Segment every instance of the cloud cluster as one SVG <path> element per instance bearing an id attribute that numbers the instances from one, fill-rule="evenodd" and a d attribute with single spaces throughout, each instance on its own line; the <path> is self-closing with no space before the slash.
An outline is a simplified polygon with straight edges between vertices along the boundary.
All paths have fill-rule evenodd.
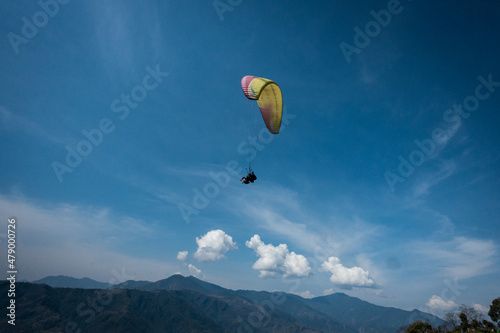
<path id="1" fill-rule="evenodd" d="M 447 301 L 444 300 L 440 297 L 436 295 L 433 295 L 426 304 L 426 306 L 432 310 L 433 312 L 448 311 L 458 307 L 456 303 L 451 300 Z"/>
<path id="2" fill-rule="evenodd" d="M 339 258 L 333 256 L 328 258 L 328 260 L 322 263 L 321 268 L 324 271 L 331 273 L 330 281 L 336 285 L 352 287 L 375 287 L 375 281 L 369 277 L 369 272 L 360 267 L 355 266 L 351 268 L 344 267 L 341 263 Z"/>
<path id="3" fill-rule="evenodd" d="M 194 255 L 197 260 L 201 262 L 205 262 L 216 261 L 224 257 L 224 254 L 230 250 L 237 249 L 236 243 L 232 241 L 232 237 L 228 235 L 222 230 L 218 229 L 219 230 L 211 230 L 206 234 L 200 237 L 201 238 L 196 237 L 196 243 L 198 244 L 198 248 Z"/>
<path id="4" fill-rule="evenodd" d="M 253 249 L 259 258 L 253 265 L 253 269 L 260 270 L 260 277 L 274 277 L 276 273 L 281 274 L 285 277 L 304 277 L 309 275 L 311 270 L 310 264 L 305 257 L 294 252 L 289 252 L 288 248 L 286 244 L 281 244 L 277 246 L 273 246 L 272 244 L 266 244 L 261 240 L 259 235 L 254 235 L 250 240 L 245 243 L 247 247 Z"/>

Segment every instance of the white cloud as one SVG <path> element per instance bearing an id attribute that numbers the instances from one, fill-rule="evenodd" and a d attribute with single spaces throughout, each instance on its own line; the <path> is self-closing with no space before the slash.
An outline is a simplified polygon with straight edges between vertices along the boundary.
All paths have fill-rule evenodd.
<path id="1" fill-rule="evenodd" d="M 310 299 L 316 297 L 309 291 L 297 292 L 293 292 L 293 290 L 291 293 L 302 297 L 303 298 Z"/>
<path id="2" fill-rule="evenodd" d="M 179 251 L 177 255 L 177 259 L 180 261 L 184 261 L 183 262 L 187 260 L 188 255 L 188 251 Z"/>
<path id="3" fill-rule="evenodd" d="M 304 277 L 309 275 L 311 270 L 310 264 L 305 257 L 294 252 L 289 252 L 288 248 L 286 244 L 281 244 L 277 246 L 273 246 L 272 244 L 265 244 L 261 240 L 259 235 L 254 235 L 250 240 L 246 242 L 246 246 L 254 250 L 259 258 L 253 265 L 253 269 L 260 270 L 260 277 L 274 277 L 277 273 L 281 274 L 285 277 Z"/>
<path id="4" fill-rule="evenodd" d="M 307 260 L 303 255 L 299 255 L 292 251 L 292 252 L 286 255 L 284 265 L 284 269 L 287 275 L 300 277 L 309 275 L 311 269 L 309 264 Z"/>
<path id="5" fill-rule="evenodd" d="M 436 295 L 433 295 L 426 304 L 426 306 L 432 310 L 434 312 L 449 311 L 457 307 L 457 304 L 451 300 L 447 301 L 444 300 L 440 297 Z"/>
<path id="6" fill-rule="evenodd" d="M 205 277 L 200 269 L 191 264 L 188 265 L 189 274 L 193 276 L 201 279 L 205 279 Z"/>
<path id="7" fill-rule="evenodd" d="M 340 259 L 336 257 L 329 257 L 328 260 L 322 263 L 321 268 L 324 272 L 325 271 L 332 273 L 330 280 L 334 284 L 351 287 L 375 287 L 375 281 L 369 277 L 369 272 L 360 267 L 354 266 L 356 267 L 349 268 L 345 267 L 340 263 Z"/>
<path id="8" fill-rule="evenodd" d="M 223 258 L 225 253 L 232 249 L 237 249 L 236 243 L 233 242 L 232 237 L 226 234 L 223 230 L 217 229 L 219 230 L 213 230 L 202 236 L 200 238 L 196 237 L 196 241 L 198 245 L 198 249 L 194 254 L 194 256 L 198 261 L 203 262 L 215 261 Z"/>
<path id="9" fill-rule="evenodd" d="M 480 304 L 473 303 L 473 308 L 478 311 L 482 313 L 483 315 L 487 315 L 490 309 L 490 307 L 486 306 L 484 306 Z"/>
<path id="10" fill-rule="evenodd" d="M 328 288 L 330 289 L 327 289 L 323 291 L 323 295 L 329 295 L 334 293 L 334 289 L 332 288 Z"/>

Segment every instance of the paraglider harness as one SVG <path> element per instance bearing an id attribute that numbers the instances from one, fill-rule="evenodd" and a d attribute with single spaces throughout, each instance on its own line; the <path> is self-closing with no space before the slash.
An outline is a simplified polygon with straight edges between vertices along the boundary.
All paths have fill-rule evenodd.
<path id="1" fill-rule="evenodd" d="M 247 169 L 248 173 L 246 177 L 243 177 L 239 180 L 244 184 L 246 184 L 253 183 L 257 178 L 254 173 L 252 169 L 250 168 Z"/>

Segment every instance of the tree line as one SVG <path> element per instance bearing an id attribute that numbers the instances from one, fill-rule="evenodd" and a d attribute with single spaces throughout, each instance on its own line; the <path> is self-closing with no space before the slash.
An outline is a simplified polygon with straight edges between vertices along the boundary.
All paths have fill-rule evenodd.
<path id="1" fill-rule="evenodd" d="M 464 305 L 460 306 L 459 311 L 447 313 L 444 318 L 445 323 L 436 328 L 432 327 L 429 323 L 418 321 L 414 322 L 406 328 L 401 328 L 398 332 L 413 333 L 465 333 L 488 332 L 500 332 L 500 297 L 493 300 L 488 313 L 491 321 L 486 320 L 481 312 L 475 308 Z"/>

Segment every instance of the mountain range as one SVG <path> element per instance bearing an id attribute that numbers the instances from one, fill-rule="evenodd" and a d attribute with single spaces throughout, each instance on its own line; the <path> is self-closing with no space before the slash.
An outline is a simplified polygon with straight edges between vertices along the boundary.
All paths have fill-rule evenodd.
<path id="1" fill-rule="evenodd" d="M 386 333 L 395 332 L 417 320 L 427 321 L 436 327 L 444 323 L 440 318 L 418 310 L 408 311 L 390 307 L 383 307 L 340 293 L 308 299 L 290 293 L 243 290 L 232 290 L 188 276 L 174 275 L 166 279 L 155 282 L 143 281 L 127 281 L 113 286 L 87 278 L 81 279 L 64 276 L 51 276 L 30 283 L 24 282 L 16 283 L 16 329 L 23 331 L 66 332 L 293 332 Z M 0 281 L 0 293 L 6 294 L 9 287 L 8 281 Z M 0 319 L 0 328 L 7 325 L 7 318 Z"/>

